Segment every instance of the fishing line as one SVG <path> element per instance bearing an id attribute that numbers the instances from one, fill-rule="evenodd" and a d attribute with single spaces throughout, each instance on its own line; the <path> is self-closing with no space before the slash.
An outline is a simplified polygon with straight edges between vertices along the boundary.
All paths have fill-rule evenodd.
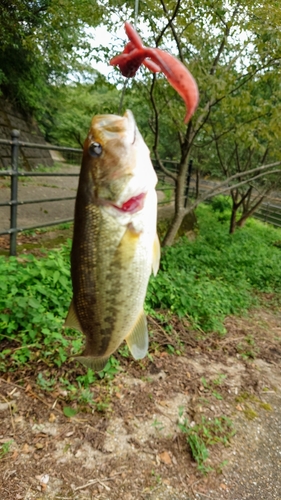
<path id="1" fill-rule="evenodd" d="M 123 85 L 118 111 L 119 116 L 120 115 L 122 111 L 124 98 L 126 89 L 127 87 L 128 81 L 126 78 Z M 137 27 L 138 14 L 139 6 L 139 0 L 135 0 L 134 20 L 134 24 L 135 30 Z"/>

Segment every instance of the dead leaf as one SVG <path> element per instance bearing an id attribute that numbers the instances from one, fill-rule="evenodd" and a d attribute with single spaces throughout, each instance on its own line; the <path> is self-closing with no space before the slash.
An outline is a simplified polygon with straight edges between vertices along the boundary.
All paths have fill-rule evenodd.
<path id="1" fill-rule="evenodd" d="M 35 445 L 36 448 L 39 449 L 43 449 L 44 448 L 44 444 L 43 444 L 39 442 L 38 441 Z"/>
<path id="2" fill-rule="evenodd" d="M 26 454 L 30 452 L 30 449 L 28 444 L 26 442 L 23 446 L 21 452 L 22 450 L 22 453 Z"/>
<path id="3" fill-rule="evenodd" d="M 160 461 L 166 465 L 171 465 L 172 461 L 171 462 L 171 458 L 168 452 L 167 451 L 163 451 L 165 452 L 162 452 L 159 456 Z"/>
<path id="4" fill-rule="evenodd" d="M 221 483 L 220 486 L 221 489 L 228 490 L 227 486 L 223 483 Z"/>

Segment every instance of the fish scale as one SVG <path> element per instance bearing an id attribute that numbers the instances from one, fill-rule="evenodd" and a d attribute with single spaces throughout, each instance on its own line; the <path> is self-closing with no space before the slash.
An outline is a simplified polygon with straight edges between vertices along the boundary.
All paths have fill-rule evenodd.
<path id="1" fill-rule="evenodd" d="M 71 270 L 73 289 L 73 298 L 65 325 L 79 329 L 86 337 L 85 351 L 76 359 L 98 371 L 106 364 L 108 358 L 125 339 L 134 357 L 138 359 L 146 354 L 148 345 L 148 337 L 146 321 L 143 309 L 147 286 L 152 269 L 157 270 L 160 253 L 156 229 L 157 198 L 155 188 L 157 178 L 150 160 L 148 150 L 137 128 L 132 114 L 128 110 L 123 118 L 112 115 L 101 115 L 93 119 L 91 129 L 85 142 L 75 209 L 74 231 L 71 258 Z M 92 158 L 89 154 L 90 147 L 94 142 L 102 152 L 100 156 Z"/>

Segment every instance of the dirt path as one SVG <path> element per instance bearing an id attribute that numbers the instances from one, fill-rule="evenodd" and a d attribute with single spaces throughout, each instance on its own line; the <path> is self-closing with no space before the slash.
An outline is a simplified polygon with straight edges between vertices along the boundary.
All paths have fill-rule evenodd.
<path id="1" fill-rule="evenodd" d="M 19 205 L 17 222 L 19 228 L 23 228 L 43 224 L 50 222 L 68 219 L 73 217 L 75 200 L 68 200 L 56 202 L 46 202 L 45 199 L 64 197 L 75 197 L 77 190 L 80 167 L 61 164 L 60 170 L 55 172 L 68 173 L 75 173 L 78 177 L 43 177 L 19 178 L 18 187 L 18 201 L 37 200 L 42 200 L 42 203 Z M 0 203 L 7 202 L 10 200 L 10 179 L 0 177 Z M 9 229 L 10 213 L 10 206 L 6 207 L 0 207 L 0 232 Z M 159 199 L 163 199 L 163 193 L 159 193 Z M 161 207 L 161 211 L 166 212 L 167 208 Z"/>
<path id="2" fill-rule="evenodd" d="M 78 181 L 78 177 L 42 177 L 20 178 L 18 184 L 18 197 L 19 201 L 34 200 L 42 199 L 42 203 L 35 204 L 19 205 L 18 210 L 18 228 L 33 226 L 37 224 L 44 223 L 71 218 L 74 212 L 74 200 L 69 200 L 57 202 L 45 202 L 43 199 L 76 196 Z M 0 178 L 0 202 L 5 202 L 10 200 L 10 178 Z M 9 207 L 0 207 L 0 231 L 9 229 L 10 211 Z M 80 167 L 66 166 L 62 165 L 59 171 L 63 173 L 75 173 L 79 174 Z"/>
<path id="3" fill-rule="evenodd" d="M 52 392 L 42 390 L 34 383 L 42 367 L 38 366 L 36 373 L 2 374 L 0 389 L 1 398 L 0 411 L 0 444 L 10 441 L 9 450 L 0 460 L 0 500 L 90 500 L 194 500 L 281 500 L 281 494 L 281 376 L 280 371 L 281 349 L 280 315 L 266 309 L 253 312 L 247 318 L 229 318 L 226 322 L 228 333 L 224 340 L 215 336 L 199 341 L 185 323 L 174 324 L 185 340 L 185 348 L 181 355 L 169 355 L 164 347 L 169 342 L 160 327 L 150 321 L 150 328 L 160 349 L 151 344 L 151 361 L 147 358 L 141 363 L 120 357 L 122 371 L 111 381 L 91 385 L 92 395 L 99 405 L 97 410 L 89 413 L 89 407 L 85 402 L 74 417 L 68 418 L 62 413 L 68 393 L 58 385 Z M 178 426 L 186 418 L 191 425 L 200 424 L 203 415 L 207 421 L 222 417 L 231 419 L 236 433 L 226 448 L 221 444 L 209 446 L 210 456 L 205 464 L 214 470 L 205 476 L 197 470 L 184 434 Z M 66 364 L 60 369 L 51 369 L 48 376 L 58 378 L 66 375 L 70 365 Z M 256 342 L 250 346 L 256 359 L 249 358 L 249 340 L 253 334 Z"/>

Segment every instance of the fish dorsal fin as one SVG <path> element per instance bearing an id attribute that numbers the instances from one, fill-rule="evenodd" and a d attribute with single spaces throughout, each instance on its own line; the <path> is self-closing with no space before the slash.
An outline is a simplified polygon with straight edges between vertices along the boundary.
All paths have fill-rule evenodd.
<path id="1" fill-rule="evenodd" d="M 157 234 L 156 232 L 155 238 L 153 244 L 153 253 L 152 266 L 152 270 L 155 277 L 157 273 L 159 268 L 160 258 L 160 252 L 161 254 L 160 248 L 160 244 L 159 239 Z"/>
<path id="2" fill-rule="evenodd" d="M 134 326 L 131 331 L 125 339 L 132 355 L 136 359 L 142 359 L 147 354 L 148 348 L 148 334 L 146 317 L 144 311 L 141 311 Z"/>
<path id="3" fill-rule="evenodd" d="M 74 361 L 78 361 L 88 368 L 98 372 L 103 370 L 106 365 L 109 358 L 108 357 L 104 358 L 96 358 L 89 356 L 84 356 L 84 354 L 73 357 Z"/>
<path id="4" fill-rule="evenodd" d="M 82 332 L 82 330 L 78 317 L 77 317 L 75 309 L 74 308 L 73 301 L 72 299 L 69 309 L 68 314 L 65 321 L 64 326 L 65 327 L 73 328 L 78 330 Z"/>

